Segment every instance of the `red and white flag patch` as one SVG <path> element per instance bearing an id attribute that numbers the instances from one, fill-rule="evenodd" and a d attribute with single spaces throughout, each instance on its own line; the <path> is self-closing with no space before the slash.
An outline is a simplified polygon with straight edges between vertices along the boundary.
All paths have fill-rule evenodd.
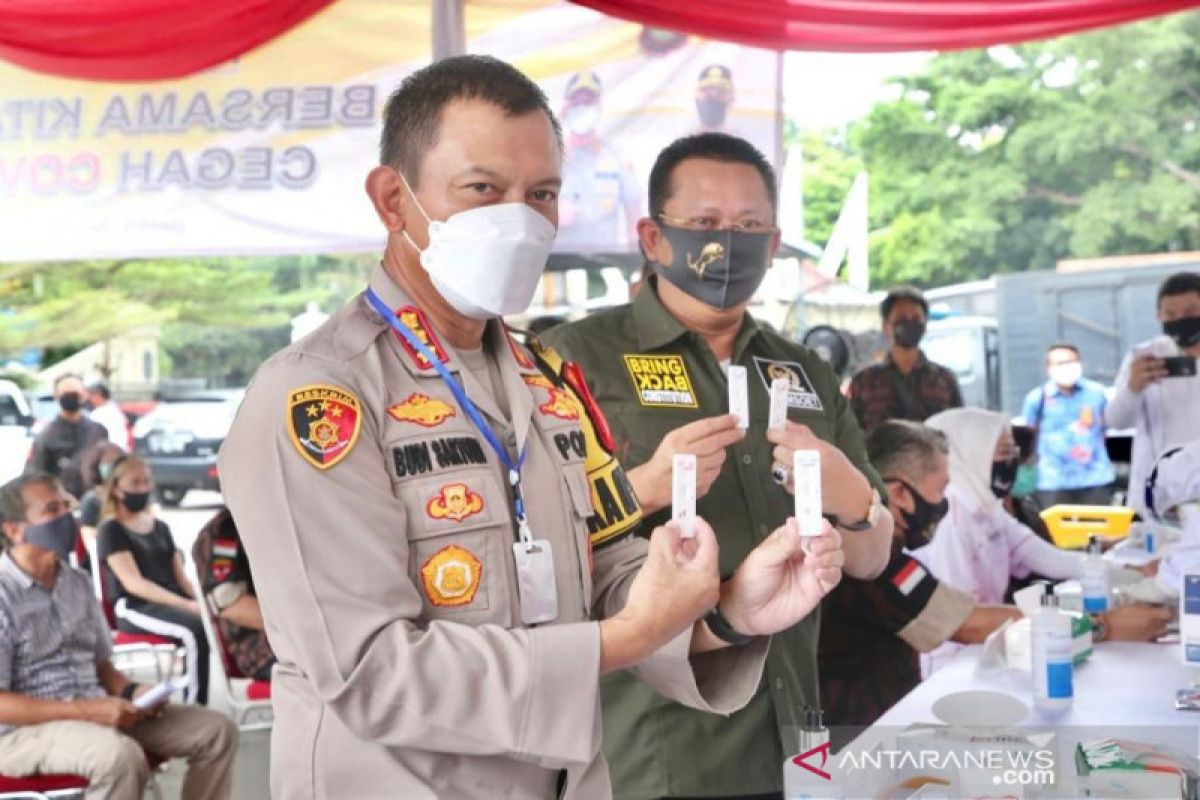
<path id="1" fill-rule="evenodd" d="M 892 577 L 892 582 L 900 593 L 907 596 L 928 576 L 926 571 L 916 560 L 911 560 Z"/>

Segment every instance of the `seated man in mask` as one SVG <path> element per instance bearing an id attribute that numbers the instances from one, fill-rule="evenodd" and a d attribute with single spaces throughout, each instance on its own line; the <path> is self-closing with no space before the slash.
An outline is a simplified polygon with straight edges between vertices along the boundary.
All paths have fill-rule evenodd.
<path id="1" fill-rule="evenodd" d="M 949 511 L 938 526 L 931 542 L 912 554 L 943 582 L 972 595 L 978 604 L 1002 604 L 1013 578 L 1023 578 L 1032 573 L 1057 581 L 1080 577 L 1084 554 L 1061 550 L 1037 536 L 1033 531 L 1013 518 L 1001 503 L 1012 491 L 1020 456 L 1007 418 L 998 412 L 969 408 L 948 410 L 930 418 L 926 424 L 945 433 L 949 444 Z M 1145 635 L 1136 638 L 1151 640 L 1162 634 L 1171 615 L 1164 609 L 1146 608 L 1140 609 L 1146 616 Z M 950 643 L 932 653 L 928 669 L 935 669 L 959 647 Z M 1101 639 L 1108 634 L 1107 618 L 1097 614 Z"/>

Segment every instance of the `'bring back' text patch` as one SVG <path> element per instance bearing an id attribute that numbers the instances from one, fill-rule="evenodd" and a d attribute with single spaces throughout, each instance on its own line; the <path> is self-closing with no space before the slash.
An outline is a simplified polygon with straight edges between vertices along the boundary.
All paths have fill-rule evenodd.
<path id="1" fill-rule="evenodd" d="M 696 408 L 698 404 L 694 388 L 687 373 L 682 355 L 648 355 L 624 354 L 624 359 L 636 394 L 641 405 L 652 407 L 673 407 Z"/>

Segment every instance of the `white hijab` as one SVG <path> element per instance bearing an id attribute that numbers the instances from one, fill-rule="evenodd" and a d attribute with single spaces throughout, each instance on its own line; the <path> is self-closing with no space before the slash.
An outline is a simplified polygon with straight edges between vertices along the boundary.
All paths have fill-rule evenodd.
<path id="1" fill-rule="evenodd" d="M 976 408 L 956 408 L 941 412 L 927 419 L 925 424 L 944 433 L 949 441 L 949 464 L 950 484 L 968 492 L 985 512 L 993 512 L 1001 503 L 991 489 L 991 469 L 997 443 L 1010 421 L 1002 413 Z"/>

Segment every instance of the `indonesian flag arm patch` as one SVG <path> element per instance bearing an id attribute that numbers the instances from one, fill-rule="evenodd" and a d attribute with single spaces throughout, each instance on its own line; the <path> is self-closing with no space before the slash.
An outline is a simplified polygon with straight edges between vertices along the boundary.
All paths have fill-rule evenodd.
<path id="1" fill-rule="evenodd" d="M 876 580 L 887 589 L 889 601 L 898 605 L 909 619 L 919 616 L 924 609 L 939 584 L 919 561 L 905 553 L 899 553 L 890 561 L 883 574 Z"/>

